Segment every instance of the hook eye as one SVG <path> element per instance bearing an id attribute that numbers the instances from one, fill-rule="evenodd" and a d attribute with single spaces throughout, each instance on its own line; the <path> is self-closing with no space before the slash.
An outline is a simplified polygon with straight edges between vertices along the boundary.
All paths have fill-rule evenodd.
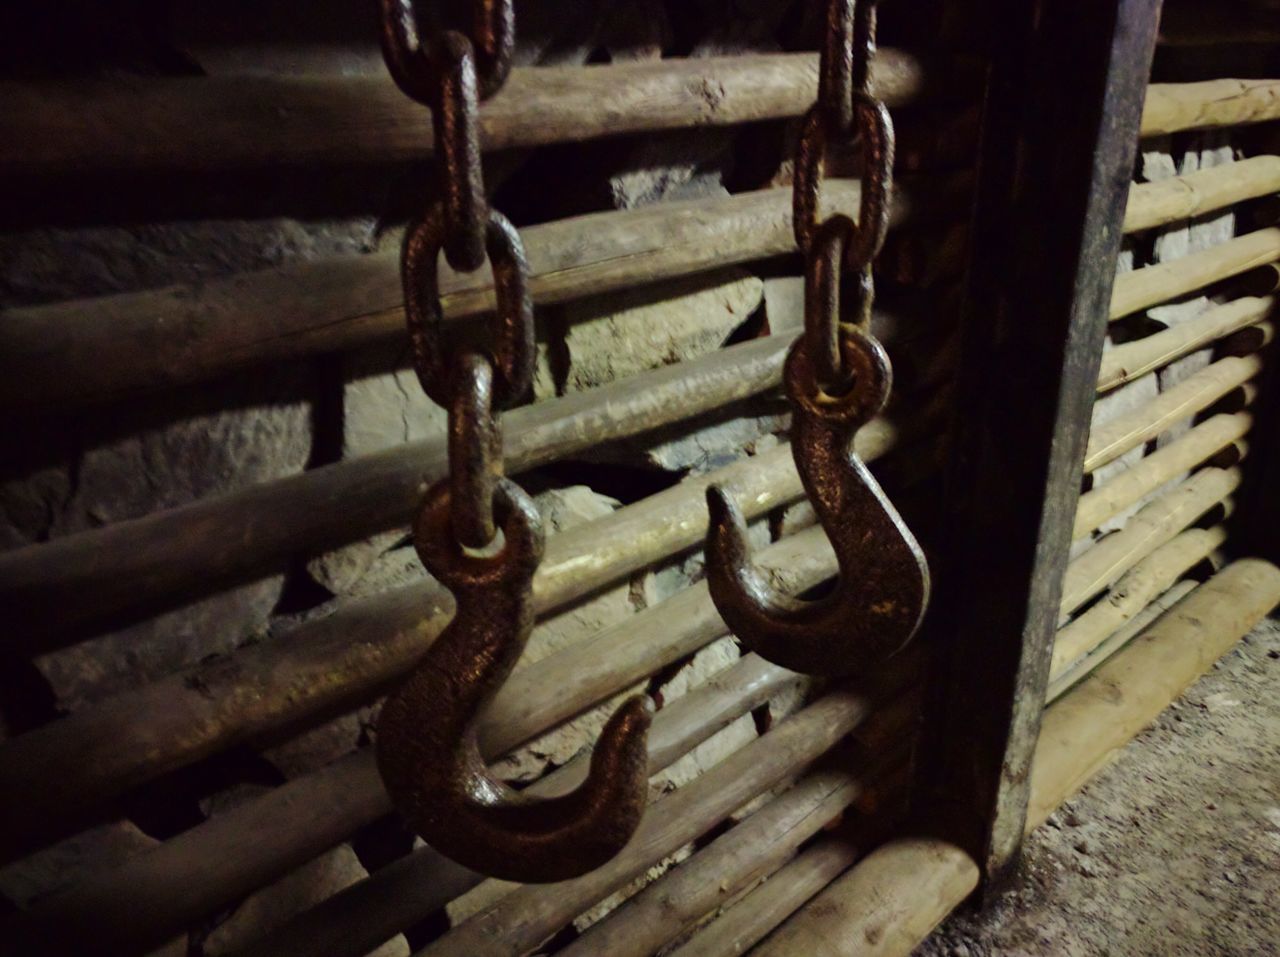
<path id="1" fill-rule="evenodd" d="M 873 336 L 854 325 L 841 323 L 839 327 L 839 343 L 842 367 L 849 372 L 851 384 L 844 393 L 832 395 L 820 386 L 817 367 L 809 353 L 806 341 L 802 336 L 790 350 L 784 368 L 784 384 L 789 399 L 799 409 L 836 426 L 857 429 L 883 411 L 892 389 L 892 365 L 883 345 Z"/>

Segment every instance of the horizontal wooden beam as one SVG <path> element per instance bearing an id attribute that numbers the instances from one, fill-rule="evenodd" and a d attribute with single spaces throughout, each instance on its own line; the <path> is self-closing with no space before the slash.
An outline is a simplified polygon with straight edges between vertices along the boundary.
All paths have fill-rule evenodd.
<path id="1" fill-rule="evenodd" d="M 1280 570 L 1263 561 L 1242 559 L 1222 571 L 1178 603 L 1102 667 L 1046 710 L 1033 759 L 1026 827 L 1028 833 L 1045 822 L 1058 807 L 1096 773 L 1280 601 Z M 932 839 L 905 837 L 879 848 L 815 898 L 751 953 L 769 957 L 864 957 L 908 957 L 935 926 L 976 889 L 979 875 L 976 865 L 960 849 Z"/>
<path id="2" fill-rule="evenodd" d="M 1114 283 L 1109 310 L 1109 319 L 1116 320 L 1141 310 L 1173 300 L 1280 259 L 1280 228 L 1270 227 L 1249 233 L 1185 256 L 1118 275 Z"/>
<path id="3" fill-rule="evenodd" d="M 146 781 L 234 745 L 317 720 L 336 709 L 374 698 L 412 666 L 449 621 L 452 601 L 440 587 L 428 581 L 345 604 L 330 615 L 302 625 L 268 643 L 246 646 L 233 654 L 104 701 L 0 745 L 0 845 L 10 856 L 73 827 L 83 812 Z M 705 489 L 711 482 L 722 483 L 753 517 L 797 499 L 804 493 L 787 447 L 780 448 L 689 481 L 549 539 L 546 556 L 534 581 L 535 610 L 543 616 L 609 583 L 700 542 L 706 531 Z M 492 749 L 516 746 L 520 734 L 545 731 L 564 710 L 590 706 L 599 684 L 581 685 L 588 675 L 576 665 L 549 674 L 550 658 L 517 675 L 488 713 L 481 742 Z M 672 605 L 665 602 L 625 622 L 626 629 L 641 629 L 654 616 L 663 621 L 666 654 L 682 647 L 674 635 L 691 630 L 694 651 L 708 628 L 723 633 L 703 586 Z M 803 534 L 776 546 L 780 559 L 800 578 L 800 589 L 821 582 L 835 567 L 826 542 Z M 858 450 L 868 462 L 879 458 L 898 442 L 896 430 L 881 420 L 860 432 Z M 628 651 L 615 651 L 609 680 L 639 653 L 634 682 L 665 663 L 643 658 L 647 645 L 633 641 Z M 628 685 L 610 686 L 606 696 Z"/>
<path id="4" fill-rule="evenodd" d="M 422 159 L 432 153 L 432 126 L 426 108 L 408 99 L 387 77 L 258 77 L 151 78 L 147 77 L 0 84 L 0 173 L 83 173 L 87 170 L 161 170 L 204 171 L 281 166 L 392 163 Z M 817 53 L 790 53 L 625 62 L 588 66 L 515 68 L 501 90 L 480 108 L 481 148 L 489 151 L 674 129 L 724 126 L 798 116 L 816 99 Z M 931 95 L 956 96 L 975 92 L 979 72 L 953 63 L 927 65 L 911 53 L 881 49 L 871 72 L 874 95 L 898 107 Z"/>
<path id="5" fill-rule="evenodd" d="M 1208 81 L 1185 83 L 1155 83 L 1148 87 L 1141 123 L 1141 136 L 1163 135 L 1194 129 L 1232 127 L 1280 119 L 1280 80 L 1266 79 L 1218 79 Z"/>
<path id="6" fill-rule="evenodd" d="M 377 342 L 406 338 L 398 250 L 372 254 L 335 256 L 198 283 L 0 311 L 0 407 L 13 412 L 47 412 L 205 380 L 256 365 L 342 351 Z M 682 277 L 795 251 L 791 220 L 791 190 L 774 188 L 720 198 L 673 202 L 640 209 L 589 214 L 523 229 L 533 299 L 540 306 Z M 936 216 L 959 215 L 968 195 L 966 176 L 944 176 L 894 190 L 893 225 Z M 447 320 L 484 314 L 494 308 L 493 277 L 488 269 L 458 274 L 440 262 L 442 303 Z M 861 190 L 854 180 L 827 180 L 822 198 L 826 210 L 856 214 Z"/>
<path id="7" fill-rule="evenodd" d="M 447 459 L 444 436 L 325 467 L 130 520 L 0 554 L 0 594 L 9 617 L 6 647 L 14 652 L 48 647 L 85 637 L 93 630 L 284 568 L 291 559 L 404 524 L 412 515 L 424 484 L 445 475 Z M 504 416 L 506 469 L 513 474 L 614 440 L 692 417 L 776 387 L 788 341 L 780 337 L 748 342 L 717 351 L 705 357 L 643 373 L 601 387 L 513 410 Z"/>
<path id="8" fill-rule="evenodd" d="M 1125 233 L 1132 233 L 1203 215 L 1245 201 L 1280 192 L 1280 156 L 1260 155 L 1187 174 L 1131 187 L 1123 226 Z"/>

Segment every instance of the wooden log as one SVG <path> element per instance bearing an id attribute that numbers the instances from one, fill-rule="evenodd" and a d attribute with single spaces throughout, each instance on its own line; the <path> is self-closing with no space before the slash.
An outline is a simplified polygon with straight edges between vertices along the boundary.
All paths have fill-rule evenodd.
<path id="1" fill-rule="evenodd" d="M 1248 328 L 1269 316 L 1275 305 L 1276 297 L 1268 295 L 1263 297 L 1245 297 L 1209 310 L 1195 318 L 1142 338 L 1116 346 L 1103 355 L 1098 387 L 1100 392 L 1106 392 L 1132 381 L 1181 357 Z M 1221 354 L 1248 354 L 1244 352 L 1226 352 Z"/>
<path id="2" fill-rule="evenodd" d="M 9 132 L 0 146 L 0 170 L 9 178 L 19 174 L 82 174 L 86 170 L 171 170 L 203 172 L 228 169 L 410 162 L 432 154 L 431 123 L 426 108 L 410 100 L 386 76 L 224 77 L 170 79 L 147 77 L 0 84 L 0 127 Z M 718 127 L 798 116 L 813 103 L 818 85 L 816 52 L 620 62 L 588 66 L 515 68 L 500 92 L 482 104 L 479 117 L 481 147 L 489 151 L 692 127 Z M 976 65 L 929 63 L 902 51 L 881 49 L 872 70 L 872 89 L 893 108 L 931 97 L 955 98 L 973 93 L 980 75 Z"/>
<path id="3" fill-rule="evenodd" d="M 977 887 L 980 874 L 977 864 L 962 849 L 939 839 L 920 837 L 901 837 L 881 846 L 815 897 L 751 953 L 763 957 L 905 957 L 963 899 Z"/>
<path id="4" fill-rule="evenodd" d="M 362 824 L 390 810 L 369 754 L 362 759 L 342 763 L 338 770 L 326 769 L 284 785 L 288 799 L 273 791 L 263 803 L 266 811 L 247 806 L 218 818 L 218 827 L 199 826 L 158 848 L 128 876 L 127 886 L 149 888 L 150 923 L 174 933 L 197 913 L 210 913 L 344 839 L 351 831 L 335 830 L 324 814 L 329 790 L 360 791 L 370 815 Z M 501 695 L 491 707 L 527 716 L 528 712 L 519 698 L 525 685 L 561 687 L 580 681 L 579 689 L 599 689 L 600 699 L 570 711 L 579 711 L 622 690 L 653 671 L 697 650 L 704 643 L 725 633 L 721 624 L 701 643 L 695 636 L 715 610 L 701 585 L 703 602 L 664 603 L 637 615 L 636 625 L 656 637 L 657 646 L 632 640 L 620 629 L 612 629 L 604 638 L 544 659 L 528 668 L 522 687 L 508 686 L 505 704 Z M 782 541 L 762 554 L 764 563 L 799 589 L 815 584 L 835 571 L 834 558 L 819 529 Z M 531 716 L 537 727 L 490 728 L 485 741 L 523 741 L 548 729 L 555 721 L 550 715 Z M 219 841 L 232 843 L 240 849 L 236 858 L 213 870 L 200 867 L 202 853 L 215 853 Z M 281 807 L 313 807 L 312 817 L 275 828 L 266 822 Z M 583 667 L 582 654 L 602 654 L 621 669 L 611 677 Z M 56 811 L 80 799 L 66 794 L 50 784 L 48 800 L 37 801 Z M 122 886 L 115 876 L 107 875 L 96 893 L 91 886 L 78 892 L 95 899 L 108 900 L 110 886 Z M 23 814 L 39 832 L 52 826 L 37 815 Z M 156 747 L 182 752 L 189 745 L 170 739 Z M 163 888 L 182 886 L 181 900 L 167 901 Z M 238 835 L 230 818 L 241 821 L 251 834 Z M 233 700 L 238 703 L 255 700 L 250 689 Z M 12 843 L 33 840 L 19 833 L 5 836 Z M 155 763 L 156 757 L 145 755 L 132 757 L 133 762 Z M 175 870 L 195 869 L 175 885 Z M 144 712 L 133 720 L 155 719 L 162 713 Z M 307 683 L 302 677 L 289 686 L 295 692 Z M 564 699 L 554 703 L 558 713 L 566 713 Z M 204 730 L 197 725 L 187 732 L 197 738 Z M 340 666 L 324 674 L 344 674 Z"/>
<path id="5" fill-rule="evenodd" d="M 776 870 L 794 855 L 798 846 L 841 815 L 848 806 L 866 793 L 876 774 L 833 770 L 814 773 L 715 840 L 712 844 L 649 885 L 563 950 L 564 957 L 650 957 L 703 916 L 763 876 Z"/>
<path id="6" fill-rule="evenodd" d="M 1189 83 L 1154 83 L 1149 86 L 1142 115 L 1141 135 L 1145 137 L 1164 135 L 1191 129 L 1208 129 L 1257 123 L 1280 118 L 1280 81 L 1261 79 L 1219 79 Z"/>
<path id="7" fill-rule="evenodd" d="M 1239 485 L 1241 477 L 1239 469 L 1204 468 L 1159 498 L 1145 506 L 1129 520 L 1123 528 L 1103 538 L 1069 565 L 1064 581 L 1061 614 L 1072 614 L 1091 598 L 1112 585 L 1127 570 L 1226 499 Z"/>
<path id="8" fill-rule="evenodd" d="M 1041 824 L 1064 801 L 1116 755 L 1122 747 L 1280 601 L 1280 570 L 1263 561 L 1242 559 L 1192 592 L 1092 675 L 1046 710 L 1035 752 L 1026 825 L 1028 833 Z M 902 838 L 877 850 L 823 892 L 756 950 L 758 957 L 820 957 L 880 954 L 906 957 L 927 933 L 978 886 L 978 868 L 960 849 L 926 838 Z"/>
<path id="9" fill-rule="evenodd" d="M 1264 155 L 1202 170 L 1185 175 L 1149 183 L 1135 184 L 1130 191 L 1123 226 L 1125 233 L 1133 233 L 1196 217 L 1246 201 L 1280 191 L 1280 156 Z"/>
<path id="10" fill-rule="evenodd" d="M 480 884 L 483 877 L 460 866 L 426 846 L 394 862 L 294 916 L 242 951 L 236 951 L 234 957 L 363 957 L 400 932 L 424 920 L 455 897 Z M 798 680 L 799 676 L 749 655 L 657 712 L 648 739 L 650 775 L 656 774 L 737 719 Z M 585 777 L 590 756 L 584 754 L 529 787 L 531 795 L 544 796 L 570 791 Z"/>
<path id="11" fill-rule="evenodd" d="M 857 859 L 859 851 L 853 842 L 836 836 L 818 842 L 782 868 L 771 878 L 743 898 L 702 929 L 689 941 L 671 953 L 671 957 L 721 957 L 725 955 L 745 953 L 811 898 L 831 883 Z"/>
<path id="12" fill-rule="evenodd" d="M 252 366 L 344 350 L 405 335 L 398 250 L 373 254 L 337 256 L 192 284 L 4 310 L 0 315 L 0 408 L 16 412 L 54 410 L 208 379 Z M 716 268 L 794 251 L 790 189 L 767 189 L 729 197 L 666 203 L 643 209 L 589 214 L 520 230 L 529 256 L 531 295 L 541 305 L 682 277 Z M 894 190 L 893 223 L 959 211 L 966 185 L 961 178 L 946 177 Z M 441 264 L 441 290 L 445 319 L 458 320 L 494 309 L 493 278 L 488 268 L 461 275 Z M 823 187 L 823 208 L 855 214 L 861 193 L 853 180 L 828 180 Z"/>
<path id="13" fill-rule="evenodd" d="M 1201 464 L 1223 449 L 1231 446 L 1249 431 L 1253 418 L 1250 414 L 1242 412 L 1231 415 L 1219 414 L 1198 425 L 1185 435 L 1142 459 L 1127 470 L 1081 496 L 1077 506 L 1072 538 L 1079 539 L 1088 535 L 1110 519 L 1177 476 Z"/>
<path id="14" fill-rule="evenodd" d="M 1190 529 L 1181 533 L 1137 563 L 1113 585 L 1107 596 L 1057 632 L 1051 661 L 1050 682 L 1057 680 L 1078 660 L 1091 652 L 1197 564 L 1205 560 L 1226 541 L 1226 529 L 1216 526 L 1210 529 Z"/>
<path id="15" fill-rule="evenodd" d="M 239 743 L 259 739 L 377 696 L 414 664 L 451 617 L 450 597 L 435 586 L 423 583 L 353 602 L 268 643 L 246 646 L 231 655 L 83 709 L 62 720 L 0 744 L 0 847 L 11 855 L 72 826 L 83 810 L 155 777 Z M 551 538 L 534 585 L 534 607 L 540 615 L 561 608 L 597 588 L 701 541 L 706 529 L 705 487 L 721 482 L 752 516 L 800 498 L 802 489 L 787 447 L 780 448 L 692 480 Z M 773 545 L 778 562 L 802 576 L 798 588 L 816 584 L 835 570 L 828 546 L 810 534 Z M 870 462 L 887 452 L 899 438 L 895 429 L 882 421 L 861 430 L 855 448 Z M 708 598 L 691 619 L 676 615 L 673 637 L 708 624 Z M 489 716 L 531 712 L 515 693 L 505 713 L 495 701 Z M 569 664 L 575 678 L 603 681 L 597 667 L 585 668 Z M 562 689 L 563 677 L 548 673 L 531 684 Z M 637 616 L 637 628 L 643 625 L 664 603 Z M 549 665 L 539 662 L 528 671 L 537 676 Z M 572 699 L 559 697 L 553 705 L 561 709 Z M 535 734 L 551 726 L 539 718 Z M 612 688 L 610 695 L 629 686 L 625 681 Z"/>
<path id="16" fill-rule="evenodd" d="M 1166 262 L 1141 268 L 1118 276 L 1114 283 L 1109 312 L 1110 320 L 1116 320 L 1139 311 L 1189 294 L 1212 284 L 1280 259 L 1280 228 L 1270 227 L 1246 234 L 1197 252 Z"/>
<path id="17" fill-rule="evenodd" d="M 1273 321 L 1262 321 L 1233 333 L 1222 340 L 1216 350 L 1217 356 L 1245 356 L 1261 351 L 1274 340 L 1275 326 Z"/>
<path id="18" fill-rule="evenodd" d="M 425 485 L 446 474 L 446 443 L 441 436 L 163 511 L 0 554 L 0 591 L 8 616 L 7 650 L 17 653 L 46 648 L 85 636 L 98 626 L 148 614 L 195 596 L 284 569 L 290 560 L 407 522 Z M 768 338 L 727 348 L 695 360 L 643 373 L 596 389 L 516 409 L 503 416 L 507 472 L 516 473 L 620 437 L 636 435 L 768 390 L 778 383 L 787 340 Z"/>
<path id="19" fill-rule="evenodd" d="M 1113 461 L 1132 449 L 1156 437 L 1178 422 L 1206 409 L 1262 371 L 1262 360 L 1257 356 L 1223 358 L 1161 393 L 1150 402 L 1092 430 L 1087 446 L 1084 469 L 1087 474 Z"/>
<path id="20" fill-rule="evenodd" d="M 1032 828 L 1046 820 L 1053 810 L 1117 755 L 1118 751 L 1280 602 L 1280 569 L 1257 559 L 1243 559 L 1228 566 L 1177 604 L 1086 679 L 1046 711 L 1032 772 L 1032 797 L 1028 813 L 1028 826 Z"/>
<path id="21" fill-rule="evenodd" d="M 579 912 L 622 887 L 657 862 L 697 837 L 758 795 L 797 775 L 869 716 L 874 704 L 869 694 L 837 689 L 784 721 L 686 785 L 653 804 L 628 846 L 607 864 L 582 877 L 552 885 L 519 887 L 487 910 L 468 919 L 421 952 L 422 956 L 511 957 L 528 952 L 573 919 Z"/>
<path id="22" fill-rule="evenodd" d="M 1197 587 L 1199 583 L 1193 579 L 1183 579 L 1151 603 L 1123 627 L 1107 638 L 1089 653 L 1068 666 L 1059 677 L 1051 681 L 1046 693 L 1046 706 L 1054 702 L 1082 680 L 1100 664 L 1123 647 L 1166 611 Z"/>

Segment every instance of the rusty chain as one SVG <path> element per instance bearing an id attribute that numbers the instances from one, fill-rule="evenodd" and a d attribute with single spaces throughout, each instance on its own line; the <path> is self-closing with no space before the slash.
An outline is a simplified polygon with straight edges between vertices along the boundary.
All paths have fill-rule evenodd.
<path id="1" fill-rule="evenodd" d="M 540 882 L 567 879 L 598 867 L 621 850 L 641 820 L 647 796 L 647 735 L 653 704 L 642 695 L 627 701 L 607 724 L 593 755 L 592 773 L 578 790 L 559 798 L 529 802 L 489 775 L 477 743 L 475 719 L 513 670 L 533 627 L 532 579 L 542 557 L 544 534 L 539 512 L 527 493 L 504 476 L 500 412 L 519 400 L 530 388 L 535 360 L 534 324 L 525 252 L 517 229 L 487 201 L 481 167 L 479 103 L 499 91 L 511 68 L 514 32 L 513 0 L 476 0 L 472 36 L 448 29 L 424 39 L 411 0 L 381 0 L 381 42 L 389 72 L 403 93 L 431 109 L 440 194 L 408 228 L 402 249 L 402 283 L 414 368 L 426 395 L 448 411 L 448 476 L 428 489 L 413 527 L 414 544 L 425 568 L 453 594 L 455 615 L 405 682 L 389 696 L 378 719 L 377 761 L 388 794 L 416 831 L 434 847 L 474 870 L 508 880 Z M 485 342 L 448 348 L 438 274 L 441 254 L 456 271 L 471 272 L 489 263 L 495 287 L 495 310 Z"/>
<path id="2" fill-rule="evenodd" d="M 792 670 L 825 675 L 844 674 L 888 657 L 908 641 L 920 623 L 929 594 L 928 569 L 918 543 L 851 447 L 857 430 L 883 409 L 893 378 L 887 354 L 870 331 L 874 289 L 872 265 L 883 244 L 889 225 L 894 147 L 893 125 L 886 107 L 873 94 L 870 70 L 875 51 L 876 0 L 827 0 L 825 37 L 821 48 L 818 99 L 802 118 L 796 152 L 793 185 L 793 229 L 805 262 L 804 330 L 788 354 L 783 376 L 792 411 L 792 447 L 798 472 L 837 556 L 841 580 L 822 600 L 802 601 L 780 594 L 750 562 L 745 523 L 736 505 L 719 487 L 708 488 L 707 581 L 718 611 L 742 642 L 765 658 Z M 862 153 L 862 171 L 858 221 L 839 213 L 819 219 L 826 155 L 831 146 L 852 141 Z"/>

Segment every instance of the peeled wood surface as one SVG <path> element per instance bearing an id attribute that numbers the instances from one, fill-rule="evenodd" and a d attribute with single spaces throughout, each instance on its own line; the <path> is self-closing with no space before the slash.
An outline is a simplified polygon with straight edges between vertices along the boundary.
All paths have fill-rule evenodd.
<path id="1" fill-rule="evenodd" d="M 398 249 L 372 254 L 336 256 L 192 284 L 4 310 L 0 315 L 0 407 L 17 411 L 54 409 L 203 380 L 256 365 L 343 350 L 405 335 Z M 642 209 L 589 214 L 520 230 L 530 262 L 530 291 L 536 303 L 546 305 L 794 251 L 790 188 L 761 190 L 728 197 L 665 203 Z M 495 306 L 491 271 L 457 274 L 440 261 L 442 304 L 447 320 L 484 314 Z M 895 224 L 918 212 L 955 210 L 965 184 L 954 177 L 919 187 L 921 203 L 900 186 L 894 193 L 893 214 Z M 824 208 L 854 214 L 858 208 L 860 191 L 856 181 L 832 179 L 823 184 Z"/>
<path id="2" fill-rule="evenodd" d="M 425 920 L 451 900 L 483 882 L 482 876 L 466 869 L 425 846 L 298 913 L 243 950 L 235 951 L 235 957 L 363 957 L 397 934 Z M 648 736 L 649 774 L 656 774 L 737 719 L 799 680 L 800 676 L 763 661 L 755 655 L 748 655 L 658 711 Z M 585 777 L 590 755 L 585 753 L 529 787 L 529 793 L 540 796 L 562 793 L 577 786 Z"/>
<path id="3" fill-rule="evenodd" d="M 446 474 L 446 443 L 441 436 L 148 515 L 0 554 L 0 587 L 9 617 L 8 651 L 18 652 L 47 647 L 83 636 L 91 629 L 132 616 L 141 617 L 193 597 L 284 569 L 290 560 L 406 523 L 425 485 Z M 764 391 L 777 385 L 788 340 L 772 337 L 722 349 L 702 358 L 647 372 L 591 390 L 519 408 L 503 416 L 507 472 L 516 473 L 613 440 L 679 421 Z"/>
<path id="4" fill-rule="evenodd" d="M 1085 680 L 1046 711 L 1032 770 L 1028 830 L 1040 825 L 1065 800 L 1114 757 L 1118 751 L 1280 602 L 1280 570 L 1265 561 L 1245 558 L 1230 565 L 1177 604 Z"/>
<path id="5" fill-rule="evenodd" d="M 1242 476 L 1238 468 L 1223 469 L 1211 467 L 1201 470 L 1137 512 L 1121 529 L 1102 538 L 1069 565 L 1064 579 L 1061 610 L 1064 615 L 1072 613 L 1095 595 L 1107 588 L 1138 561 L 1151 553 L 1216 506 L 1220 505 L 1239 485 Z"/>
<path id="6" fill-rule="evenodd" d="M 519 887 L 485 911 L 469 919 L 420 953 L 431 956 L 460 955 L 467 957 L 512 957 L 528 952 L 592 904 L 608 896 L 667 855 L 695 839 L 756 796 L 798 774 L 868 717 L 873 703 L 868 694 L 836 689 L 651 806 L 634 837 L 624 850 L 604 866 L 579 878 L 551 885 Z"/>
<path id="7" fill-rule="evenodd" d="M 278 787 L 262 799 L 233 810 L 181 834 L 116 871 L 92 878 L 40 913 L 43 919 L 55 922 L 60 913 L 101 913 L 123 886 L 150 902 L 150 919 L 144 927 L 116 928 L 116 933 L 155 933 L 151 944 L 312 858 L 391 809 L 368 751 Z M 694 652 L 726 632 L 702 583 L 640 613 L 629 621 L 546 658 L 517 673 L 487 712 L 482 740 L 491 757 L 620 692 L 655 671 Z M 791 588 L 811 587 L 835 572 L 835 558 L 820 529 L 811 529 L 764 549 L 759 559 Z M 43 804 L 57 812 L 57 803 L 77 800 L 60 794 L 67 782 L 42 780 L 41 798 L 25 791 L 27 803 Z M 358 801 L 366 816 L 353 824 L 349 818 L 330 819 L 326 808 L 334 791 L 346 802 Z M 27 812 L 20 821 L 5 821 L 7 841 L 30 840 L 20 825 L 47 830 L 45 819 Z M 556 688 L 560 694 L 548 697 L 547 711 L 532 712 L 524 698 L 530 688 Z M 289 806 L 311 809 L 286 821 L 273 816 Z M 239 848 L 235 856 L 223 858 L 219 841 Z M 278 714 L 298 707 L 288 700 L 271 705 Z M 205 867 L 204 857 L 219 856 L 218 867 Z M 153 755 L 141 754 L 133 761 L 155 761 Z M 162 712 L 135 713 L 135 720 Z M 167 745 L 181 751 L 183 742 Z"/>
<path id="8" fill-rule="evenodd" d="M 1110 319 L 1115 320 L 1138 311 L 1183 296 L 1217 282 L 1280 259 L 1280 228 L 1271 227 L 1258 230 L 1179 258 L 1118 275 L 1114 283 L 1109 312 Z"/>
<path id="9" fill-rule="evenodd" d="M 978 886 L 979 867 L 962 849 L 937 839 L 903 836 L 875 850 L 796 913 L 751 954 L 757 957 L 905 957 L 958 903 Z"/>
<path id="10" fill-rule="evenodd" d="M 431 122 L 426 108 L 408 99 L 387 77 L 226 77 L 180 79 L 139 77 L 0 85 L 0 127 L 9 132 L 0 144 L 0 170 L 4 173 L 82 173 L 84 169 L 205 171 L 278 166 L 389 163 L 423 159 L 432 152 Z M 515 68 L 503 88 L 479 109 L 481 147 L 487 151 L 671 129 L 723 126 L 798 116 L 816 99 L 817 53 L 791 53 L 625 62 L 588 66 Z M 974 88 L 977 70 L 959 71 L 956 65 L 925 64 L 910 54 L 882 48 L 872 68 L 872 93 L 893 107 L 915 102 L 927 94 L 951 95 Z"/>
<path id="11" fill-rule="evenodd" d="M 271 642 L 245 646 L 231 655 L 77 711 L 63 719 L 0 744 L 0 847 L 30 840 L 74 817 L 77 809 L 121 793 L 139 783 L 233 745 L 370 698 L 409 669 L 452 616 L 452 599 L 435 583 L 425 582 L 347 603 L 328 616 L 301 625 Z M 787 446 L 680 485 L 549 539 L 545 557 L 533 584 L 536 612 L 546 613 L 672 553 L 697 543 L 706 532 L 705 486 L 719 480 L 744 503 L 746 513 L 756 515 L 801 496 L 802 489 Z M 873 459 L 891 443 L 892 429 L 868 429 L 865 449 Z M 44 794 L 41 801 L 22 799 L 21 795 Z"/>
<path id="12" fill-rule="evenodd" d="M 1217 79 L 1203 82 L 1150 84 L 1144 105 L 1140 131 L 1142 136 L 1155 136 L 1193 129 L 1201 129 L 1257 123 L 1280 118 L 1280 80 Z"/>
<path id="13" fill-rule="evenodd" d="M 1113 655 L 1162 614 L 1197 587 L 1199 583 L 1191 579 L 1183 579 L 1157 598 L 1123 627 L 1109 636 L 1088 654 L 1071 663 L 1058 678 L 1050 682 L 1046 691 L 1046 706 L 1055 702 L 1096 668 L 1101 663 Z"/>
<path id="14" fill-rule="evenodd" d="M 798 846 L 841 815 L 867 789 L 867 782 L 847 771 L 831 770 L 812 774 L 756 812 L 634 896 L 560 952 L 565 957 L 650 957 L 676 936 L 752 882 L 772 872 L 793 855 Z"/>
<path id="15" fill-rule="evenodd" d="M 1083 471 L 1089 473 L 1113 461 L 1132 449 L 1156 437 L 1178 422 L 1204 410 L 1261 372 L 1263 364 L 1259 356 L 1222 358 L 1160 394 L 1156 398 L 1140 407 L 1093 429 L 1089 437 Z"/>
<path id="16" fill-rule="evenodd" d="M 1226 542 L 1226 532 L 1220 525 L 1210 529 L 1191 529 L 1184 531 L 1137 563 L 1116 582 L 1105 597 L 1059 631 L 1055 637 L 1051 661 L 1050 682 L 1057 680 L 1076 661 L 1089 653 L 1175 583 L 1179 578 Z"/>
<path id="17" fill-rule="evenodd" d="M 1189 219 L 1248 200 L 1280 191 L 1280 156 L 1262 155 L 1155 182 L 1137 184 L 1131 187 L 1123 227 L 1126 233 L 1137 232 L 1185 219 Z"/>
<path id="18" fill-rule="evenodd" d="M 671 953 L 671 957 L 719 957 L 743 953 L 766 936 L 810 898 L 830 884 L 858 858 L 858 848 L 851 841 L 831 836 L 820 841 L 803 852 L 774 875 L 697 932 L 691 940 Z"/>
<path id="19" fill-rule="evenodd" d="M 1026 830 L 1035 829 L 1246 632 L 1280 601 L 1280 570 L 1265 562 L 1249 559 L 1236 562 L 1200 586 L 1045 712 L 1033 762 Z M 906 957 L 936 924 L 971 893 L 978 883 L 978 867 L 957 848 L 924 838 L 904 838 L 879 848 L 811 902 L 752 954 L 756 957 L 820 957 L 878 955 Z"/>
<path id="20" fill-rule="evenodd" d="M 1076 511 L 1073 538 L 1078 539 L 1087 535 L 1111 518 L 1180 474 L 1206 461 L 1244 436 L 1252 426 L 1252 416 L 1244 412 L 1230 414 L 1218 414 L 1196 426 L 1185 435 L 1148 455 L 1123 472 L 1114 476 L 1104 484 L 1080 496 Z"/>
<path id="21" fill-rule="evenodd" d="M 1273 295 L 1257 297 L 1245 297 L 1208 310 L 1199 316 L 1148 336 L 1116 346 L 1103 354 L 1098 387 L 1102 393 L 1132 381 L 1181 357 L 1249 327 L 1271 314 L 1276 301 Z"/>

